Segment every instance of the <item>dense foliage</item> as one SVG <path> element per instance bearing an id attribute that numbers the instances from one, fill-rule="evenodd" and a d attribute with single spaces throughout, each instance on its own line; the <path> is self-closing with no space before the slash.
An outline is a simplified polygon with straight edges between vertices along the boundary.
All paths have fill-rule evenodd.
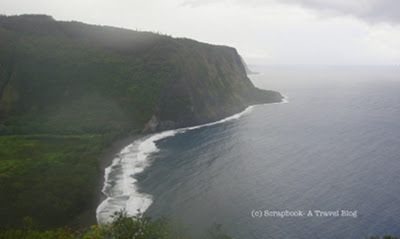
<path id="1" fill-rule="evenodd" d="M 114 213 L 114 220 L 112 223 L 100 226 L 96 225 L 75 230 L 65 227 L 52 230 L 39 230 L 30 217 L 27 217 L 22 220 L 22 225 L 19 229 L 11 228 L 0 228 L 0 238 L 15 239 L 133 239 L 197 239 L 232 239 L 222 229 L 222 225 L 215 224 L 207 231 L 199 235 L 194 235 L 179 221 L 166 219 L 166 218 L 153 219 L 145 216 L 140 212 L 134 216 L 129 216 L 123 211 Z M 399 239 L 397 237 L 386 235 L 381 238 L 384 239 Z M 379 236 L 372 236 L 365 239 L 381 239 Z"/>
<path id="2" fill-rule="evenodd" d="M 11 17 L 0 17 L 0 133 L 5 134 L 51 133 L 66 134 L 84 134 L 139 130 L 154 116 L 162 123 L 155 130 L 196 124 L 225 117 L 242 110 L 250 104 L 272 102 L 281 100 L 279 93 L 263 91 L 255 88 L 248 78 L 240 57 L 234 48 L 210 45 L 187 39 L 175 39 L 170 37 L 144 32 L 138 32 L 108 27 L 93 26 L 74 22 L 58 22 L 47 16 L 24 15 Z"/>
<path id="3" fill-rule="evenodd" d="M 64 35 L 52 34 L 34 34 L 20 33 L 12 30 L 19 27 L 12 25 L 19 23 L 10 20 L 2 24 L 11 29 L 0 28 L 0 133 L 5 134 L 49 133 L 69 134 L 104 133 L 142 128 L 144 124 L 150 117 L 156 104 L 165 80 L 175 73 L 169 69 L 168 62 L 154 61 L 145 55 L 129 54 L 122 54 L 100 46 L 92 45 L 89 41 L 77 40 Z M 51 21 L 42 26 L 45 30 L 55 21 Z M 60 27 L 65 26 L 60 23 Z"/>
<path id="4" fill-rule="evenodd" d="M 38 15 L 0 16 L 0 226 L 0 238 L 44 239 L 159 238 L 196 238 L 186 232 L 183 225 L 163 218 L 154 220 L 140 214 L 131 218 L 123 213 L 117 214 L 114 223 L 102 226 L 95 226 L 78 230 L 79 226 L 87 224 L 93 216 L 93 200 L 101 171 L 99 159 L 103 149 L 111 142 L 119 137 L 141 131 L 150 119 L 155 119 L 149 131 L 192 125 L 219 119 L 240 111 L 250 104 L 272 102 L 281 100 L 279 93 L 256 89 L 246 76 L 246 71 L 236 50 L 228 47 L 208 45 L 187 39 L 177 39 L 152 33 L 132 31 L 110 27 L 93 26 L 76 22 L 58 22 L 48 16 Z M 220 239 L 229 239 L 219 225 L 215 225 L 201 238 Z M 58 228 L 67 224 L 74 229 Z M 398 239 L 386 235 L 383 239 Z"/>
<path id="5" fill-rule="evenodd" d="M 194 236 L 189 233 L 181 222 L 169 220 L 165 218 L 156 219 L 154 220 L 139 213 L 135 216 L 131 217 L 124 212 L 117 212 L 115 216 L 113 223 L 108 224 L 101 226 L 93 226 L 76 231 L 68 228 L 61 228 L 53 230 L 49 230 L 45 231 L 37 229 L 30 218 L 24 218 L 22 225 L 24 225 L 19 229 L 15 229 L 11 228 L 7 229 L 0 229 L 0 238 L 15 239 L 129 239 L 133 238 L 138 239 L 193 239 L 197 238 L 214 239 L 230 239 L 230 237 L 223 232 L 220 225 L 215 225 L 210 228 L 210 230 L 201 235 Z"/>
<path id="6" fill-rule="evenodd" d="M 140 32 L 108 27 L 96 26 L 75 22 L 59 22 L 48 16 L 38 15 L 0 16 L 0 216 L 0 225 L 17 225 L 26 215 L 45 228 L 51 228 L 62 225 L 77 225 L 87 221 L 88 213 L 94 214 L 92 201 L 96 194 L 96 184 L 101 179 L 100 158 L 102 150 L 116 138 L 145 130 L 154 131 L 197 124 L 222 118 L 242 110 L 251 103 L 263 103 L 280 100 L 279 93 L 262 91 L 255 88 L 247 77 L 241 58 L 234 48 L 206 44 L 187 39 L 179 39 L 147 32 Z M 144 127 L 153 118 L 151 127 Z"/>
<path id="7" fill-rule="evenodd" d="M 38 224 L 46 226 L 59 226 L 74 222 L 79 223 L 77 216 L 86 211 L 93 202 L 94 191 L 100 175 L 99 160 L 99 155 L 105 145 L 107 139 L 97 135 L 64 136 L 46 135 L 23 135 L 19 136 L 0 136 L 0 210 L 1 214 L 0 225 L 16 225 L 26 216 L 32 217 Z"/>

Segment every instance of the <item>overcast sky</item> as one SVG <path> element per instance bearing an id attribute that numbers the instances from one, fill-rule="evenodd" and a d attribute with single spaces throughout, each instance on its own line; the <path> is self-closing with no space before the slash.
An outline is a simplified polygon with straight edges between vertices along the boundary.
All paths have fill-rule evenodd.
<path id="1" fill-rule="evenodd" d="M 177 37 L 186 37 L 213 44 L 234 46 L 249 64 L 255 64 L 400 64 L 400 0 L 67 0 L 0 0 L 0 13 L 8 15 L 31 13 L 41 13 L 50 15 L 59 20 L 73 20 L 96 24 L 159 32 Z"/>

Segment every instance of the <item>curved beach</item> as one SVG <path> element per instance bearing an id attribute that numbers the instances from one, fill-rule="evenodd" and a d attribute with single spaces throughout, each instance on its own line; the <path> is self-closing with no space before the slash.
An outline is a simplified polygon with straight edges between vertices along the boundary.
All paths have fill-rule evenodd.
<path id="1" fill-rule="evenodd" d="M 98 224 L 104 224 L 112 221 L 112 216 L 115 212 L 125 209 L 129 215 L 135 215 L 138 211 L 145 212 L 152 202 L 152 196 L 150 195 L 141 193 L 137 185 L 136 174 L 143 172 L 150 163 L 148 156 L 158 151 L 156 144 L 157 141 L 190 130 L 222 123 L 240 118 L 243 115 L 251 112 L 253 106 L 249 106 L 243 111 L 239 113 L 218 121 L 202 125 L 165 131 L 146 136 L 142 135 L 132 138 L 125 139 L 119 144 L 113 145 L 112 152 L 104 155 L 104 160 L 109 166 L 105 167 L 101 201 L 96 210 L 96 217 Z M 126 145 L 129 139 L 133 141 Z M 121 146 L 117 152 L 116 153 L 117 146 Z"/>
<path id="2" fill-rule="evenodd" d="M 105 168 L 104 173 L 103 186 L 101 190 L 102 196 L 100 201 L 96 210 L 96 215 L 97 223 L 101 225 L 112 221 L 112 216 L 116 211 L 125 210 L 130 215 L 135 215 L 139 211 L 143 213 L 152 203 L 152 196 L 147 194 L 141 193 L 140 189 L 137 185 L 137 180 L 134 175 L 143 172 L 151 163 L 148 157 L 159 150 L 157 147 L 156 142 L 162 139 L 176 135 L 184 132 L 218 124 L 237 119 L 246 114 L 251 112 L 254 106 L 248 106 L 245 110 L 221 120 L 201 125 L 165 131 L 149 135 L 140 135 L 125 139 L 118 144 L 113 145 L 112 152 L 104 155 L 104 160 L 107 164 L 101 168 Z M 288 101 L 285 95 L 281 102 L 269 103 L 267 104 L 283 103 L 287 103 Z"/>

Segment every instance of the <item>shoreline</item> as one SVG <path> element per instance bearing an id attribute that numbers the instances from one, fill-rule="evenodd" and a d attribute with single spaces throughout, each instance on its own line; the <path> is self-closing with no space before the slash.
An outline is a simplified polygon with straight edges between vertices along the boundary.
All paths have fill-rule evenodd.
<path id="1" fill-rule="evenodd" d="M 97 208 L 107 197 L 102 191 L 105 181 L 105 169 L 110 166 L 118 153 L 123 149 L 135 141 L 150 134 L 143 133 L 139 133 L 118 140 L 114 142 L 102 153 L 101 158 L 100 167 L 102 171 L 100 180 L 96 186 L 95 199 L 94 199 L 90 209 L 90 215 L 86 221 L 88 225 L 98 224 L 97 219 Z M 214 121 L 207 123 L 193 126 L 171 129 L 170 130 L 179 132 L 180 131 L 184 131 L 191 130 L 212 125 L 239 118 L 253 107 L 259 105 L 276 104 L 287 103 L 287 97 L 283 95 L 280 101 L 249 105 L 242 111 L 229 116 L 220 120 Z M 161 133 L 165 131 L 163 131 L 154 133 L 157 134 Z"/>
<path id="2" fill-rule="evenodd" d="M 105 180 L 105 169 L 111 165 L 115 157 L 122 149 L 131 144 L 135 141 L 147 135 L 148 134 L 139 133 L 137 134 L 131 135 L 117 140 L 112 143 L 103 151 L 100 157 L 100 163 L 99 167 L 101 171 L 101 175 L 97 182 L 93 199 L 89 209 L 88 210 L 89 215 L 83 215 L 82 221 L 88 226 L 93 225 L 97 225 L 96 210 L 100 203 L 107 198 L 103 193 L 102 190 L 104 186 Z"/>

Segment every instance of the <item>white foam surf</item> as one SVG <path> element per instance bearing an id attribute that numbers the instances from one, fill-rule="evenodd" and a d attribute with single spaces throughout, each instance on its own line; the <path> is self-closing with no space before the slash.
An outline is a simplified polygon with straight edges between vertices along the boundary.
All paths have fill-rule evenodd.
<path id="1" fill-rule="evenodd" d="M 283 95 L 282 94 L 283 98 L 281 102 L 276 102 L 278 103 L 282 103 L 280 104 L 285 103 L 289 103 L 289 97 L 285 95 Z"/>
<path id="2" fill-rule="evenodd" d="M 122 210 L 126 211 L 128 215 L 136 215 L 140 210 L 143 214 L 152 203 L 152 196 L 139 191 L 137 184 L 137 180 L 134 176 L 142 171 L 149 166 L 148 156 L 153 153 L 159 150 L 156 145 L 156 141 L 184 132 L 214 125 L 238 119 L 244 115 L 248 114 L 253 110 L 254 106 L 249 106 L 243 111 L 239 113 L 218 121 L 201 125 L 160 132 L 135 141 L 123 149 L 115 158 L 110 166 L 105 169 L 105 182 L 102 191 L 107 197 L 98 207 L 96 211 L 97 222 L 101 225 L 112 222 L 114 213 Z M 280 103 L 287 103 L 286 96 Z"/>
<path id="3" fill-rule="evenodd" d="M 144 170 L 149 164 L 147 158 L 150 154 L 158 151 L 155 142 L 161 139 L 175 135 L 176 131 L 170 130 L 150 136 L 146 138 L 137 140 L 120 151 L 110 166 L 105 169 L 105 182 L 102 191 L 107 197 L 98 207 L 96 211 L 97 222 L 101 225 L 112 221 L 114 213 L 125 209 L 128 215 L 136 215 L 138 211 L 143 212 L 151 205 L 152 201 L 151 195 L 139 192 L 137 185 L 137 180 L 134 176 Z"/>

